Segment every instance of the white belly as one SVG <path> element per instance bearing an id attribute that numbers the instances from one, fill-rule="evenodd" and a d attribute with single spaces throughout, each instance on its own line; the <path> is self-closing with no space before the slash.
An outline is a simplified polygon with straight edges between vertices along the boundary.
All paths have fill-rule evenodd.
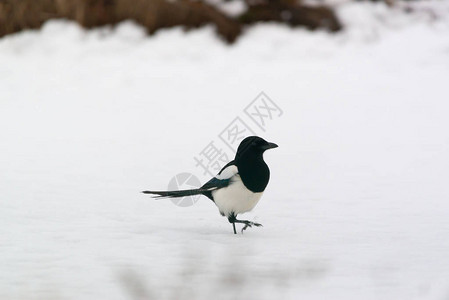
<path id="1" fill-rule="evenodd" d="M 216 204 L 219 210 L 222 215 L 228 216 L 232 213 L 239 214 L 250 211 L 254 208 L 262 196 L 263 192 L 256 193 L 252 192 L 245 187 L 238 174 L 236 174 L 232 180 L 231 184 L 226 187 L 212 192 L 213 197 Z"/>

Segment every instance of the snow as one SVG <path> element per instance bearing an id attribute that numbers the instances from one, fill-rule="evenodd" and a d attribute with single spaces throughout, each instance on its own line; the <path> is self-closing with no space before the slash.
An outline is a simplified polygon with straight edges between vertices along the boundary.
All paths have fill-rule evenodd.
<path id="1" fill-rule="evenodd" d="M 246 2 L 242 0 L 231 1 L 215 0 L 206 0 L 208 1 L 204 1 L 209 5 L 210 5 L 219 10 L 219 11 L 227 16 L 232 17 L 238 17 L 244 13 L 247 9 L 248 8 Z"/>
<path id="2" fill-rule="evenodd" d="M 338 11 L 349 28 L 338 35 L 266 24 L 253 27 L 233 46 L 224 45 L 209 27 L 187 33 L 178 28 L 159 32 L 153 37 L 146 37 L 143 30 L 129 21 L 116 28 L 85 31 L 73 23 L 61 21 L 47 22 L 42 30 L 24 32 L 0 39 L 0 299 L 240 299 L 410 299 L 449 300 L 449 186 L 448 84 L 449 72 L 449 14 L 445 2 L 427 2 L 438 12 L 439 18 L 363 3 L 341 5 Z M 269 186 L 254 211 L 241 216 L 265 225 L 233 236 L 232 227 L 206 197 L 186 209 L 164 200 L 156 201 L 138 192 L 147 189 L 165 189 L 172 176 L 189 171 L 206 181 L 193 158 L 228 125 L 263 90 L 283 111 L 282 116 L 268 122 L 265 133 L 252 124 L 256 133 L 280 146 L 264 155 L 272 174 Z"/>

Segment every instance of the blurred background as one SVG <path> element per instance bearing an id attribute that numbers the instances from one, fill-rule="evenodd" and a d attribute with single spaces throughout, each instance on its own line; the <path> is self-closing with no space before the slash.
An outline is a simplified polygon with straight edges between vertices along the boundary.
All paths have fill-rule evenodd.
<path id="1" fill-rule="evenodd" d="M 208 1 L 173 0 L 0 0 L 0 299 L 248 299 L 407 299 L 449 300 L 449 173 L 448 94 L 449 62 L 449 1 L 250 0 Z M 271 180 L 255 210 L 241 217 L 264 224 L 235 236 L 229 223 L 206 197 L 178 202 L 150 199 L 142 190 L 163 190 L 169 187 L 187 188 L 204 183 L 235 155 L 235 147 L 247 135 L 258 135 L 280 146 L 264 155 L 271 170 Z"/>

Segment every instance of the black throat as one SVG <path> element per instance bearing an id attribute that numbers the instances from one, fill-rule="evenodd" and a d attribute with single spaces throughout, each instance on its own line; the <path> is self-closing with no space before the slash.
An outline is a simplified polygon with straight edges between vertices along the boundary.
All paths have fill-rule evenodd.
<path id="1" fill-rule="evenodd" d="M 249 149 L 242 154 L 237 153 L 235 160 L 236 165 L 243 183 L 247 188 L 253 192 L 263 192 L 268 184 L 270 176 L 270 172 L 268 167 L 263 158 L 263 151 L 253 151 Z"/>

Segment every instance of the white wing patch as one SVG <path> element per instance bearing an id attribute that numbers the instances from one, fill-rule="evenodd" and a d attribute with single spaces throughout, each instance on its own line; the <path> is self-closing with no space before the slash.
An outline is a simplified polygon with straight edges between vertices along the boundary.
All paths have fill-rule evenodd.
<path id="1" fill-rule="evenodd" d="M 237 174 L 238 174 L 238 171 L 237 166 L 233 165 L 230 165 L 219 174 L 215 176 L 216 178 L 221 180 L 226 179 L 228 179 L 232 177 Z"/>
<path id="2" fill-rule="evenodd" d="M 205 190 L 211 191 L 219 189 L 226 187 L 234 181 L 236 176 L 239 176 L 237 167 L 235 165 L 231 165 L 222 170 L 220 174 L 218 174 L 205 184 L 201 187 Z"/>

